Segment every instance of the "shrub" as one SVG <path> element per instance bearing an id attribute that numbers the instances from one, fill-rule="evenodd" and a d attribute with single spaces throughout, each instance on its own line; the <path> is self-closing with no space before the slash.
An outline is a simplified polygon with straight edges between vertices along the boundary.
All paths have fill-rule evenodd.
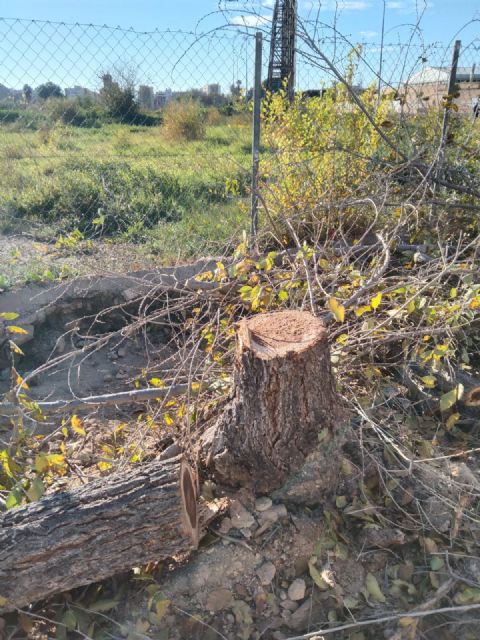
<path id="1" fill-rule="evenodd" d="M 139 116 L 139 112 L 138 105 L 135 99 L 134 86 L 128 85 L 121 87 L 117 82 L 113 82 L 102 90 L 102 100 L 108 115 L 114 120 L 125 123 L 135 123 Z"/>
<path id="2" fill-rule="evenodd" d="M 147 164 L 132 166 L 127 162 L 112 161 L 67 160 L 50 173 L 44 175 L 28 188 L 23 189 L 21 200 L 13 197 L 5 203 L 7 213 L 16 218 L 31 218 L 45 222 L 63 224 L 66 231 L 76 229 L 86 234 L 113 234 L 124 233 L 132 229 L 150 228 L 160 221 L 178 221 L 195 209 L 205 206 L 199 203 L 223 202 L 226 198 L 224 179 L 173 175 Z"/>
<path id="3" fill-rule="evenodd" d="M 200 104 L 192 100 L 184 102 L 172 102 L 165 108 L 163 130 L 164 134 L 168 139 L 178 141 L 187 141 L 200 140 L 205 137 L 205 113 Z"/>

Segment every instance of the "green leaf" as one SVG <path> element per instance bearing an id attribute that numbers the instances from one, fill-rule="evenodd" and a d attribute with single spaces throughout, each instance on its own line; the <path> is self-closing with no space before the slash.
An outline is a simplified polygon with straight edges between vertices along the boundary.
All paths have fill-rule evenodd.
<path id="1" fill-rule="evenodd" d="M 480 603 L 480 588 L 466 587 L 463 591 L 456 594 L 454 598 L 454 602 L 459 605 L 470 604 L 476 604 Z"/>
<path id="2" fill-rule="evenodd" d="M 22 501 L 22 493 L 17 488 L 13 488 L 7 496 L 5 503 L 6 509 L 10 509 L 21 505 Z"/>
<path id="3" fill-rule="evenodd" d="M 1 312 L 0 314 L 0 318 L 2 318 L 6 320 L 16 320 L 19 316 L 19 314 L 14 312 Z"/>
<path id="4" fill-rule="evenodd" d="M 32 482 L 27 492 L 27 496 L 30 501 L 34 502 L 38 500 L 43 496 L 45 492 L 45 488 L 43 483 L 41 479 L 37 477 Z"/>
<path id="5" fill-rule="evenodd" d="M 288 292 L 284 289 L 283 289 L 279 291 L 278 296 L 279 301 L 284 302 L 288 300 L 289 296 Z"/>
<path id="6" fill-rule="evenodd" d="M 463 395 L 464 389 L 463 385 L 459 383 L 459 385 L 450 391 L 444 394 L 440 398 L 440 409 L 443 413 L 455 405 L 457 401 L 461 399 Z"/>
<path id="7" fill-rule="evenodd" d="M 374 600 L 384 603 L 386 599 L 380 588 L 377 580 L 373 574 L 368 573 L 366 579 L 366 588 L 368 592 Z"/>
<path id="8" fill-rule="evenodd" d="M 322 577 L 315 565 L 317 558 L 313 555 L 308 562 L 308 566 L 310 575 L 312 579 L 320 590 L 324 591 L 329 589 L 329 585 L 327 583 Z"/>
<path id="9" fill-rule="evenodd" d="M 440 556 L 433 556 L 430 560 L 430 566 L 432 570 L 433 571 L 437 571 L 443 568 L 445 564 L 444 559 Z"/>
<path id="10" fill-rule="evenodd" d="M 115 599 L 102 599 L 95 602 L 89 606 L 89 610 L 98 613 L 102 613 L 110 611 L 116 608 L 119 604 L 119 600 Z"/>

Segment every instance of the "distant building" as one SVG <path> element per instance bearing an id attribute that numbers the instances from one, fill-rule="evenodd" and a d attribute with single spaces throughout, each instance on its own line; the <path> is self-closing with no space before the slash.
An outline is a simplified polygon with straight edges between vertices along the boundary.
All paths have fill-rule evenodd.
<path id="1" fill-rule="evenodd" d="M 165 91 L 161 92 L 156 92 L 154 96 L 153 104 L 155 109 L 159 109 L 164 107 L 171 101 L 173 97 L 173 91 L 168 87 Z"/>
<path id="2" fill-rule="evenodd" d="M 107 73 L 103 75 L 102 74 L 103 89 L 106 90 L 112 87 L 113 83 L 113 79 L 111 75 L 112 74 Z"/>
<path id="3" fill-rule="evenodd" d="M 203 87 L 202 86 L 201 92 L 205 95 L 214 97 L 215 96 L 219 96 L 221 93 L 221 88 L 220 84 L 216 83 L 212 83 L 214 84 L 208 84 Z"/>
<path id="4" fill-rule="evenodd" d="M 450 67 L 434 67 L 426 66 L 411 77 L 398 89 L 399 99 L 397 103 L 397 110 L 403 109 L 415 113 L 422 111 L 432 106 L 438 107 L 442 106 L 443 99 L 447 91 L 450 74 Z M 460 112 L 471 113 L 473 101 L 480 95 L 480 68 L 475 64 L 470 67 L 457 67 L 456 82 L 459 96 L 455 98 L 455 102 Z"/>
<path id="5" fill-rule="evenodd" d="M 91 92 L 89 90 L 83 87 L 76 85 L 76 86 L 64 89 L 65 97 L 68 98 L 75 98 L 84 97 L 90 94 Z"/>
<path id="6" fill-rule="evenodd" d="M 138 102 L 141 108 L 148 110 L 154 110 L 154 96 L 153 87 L 145 85 L 140 85 L 138 91 Z"/>

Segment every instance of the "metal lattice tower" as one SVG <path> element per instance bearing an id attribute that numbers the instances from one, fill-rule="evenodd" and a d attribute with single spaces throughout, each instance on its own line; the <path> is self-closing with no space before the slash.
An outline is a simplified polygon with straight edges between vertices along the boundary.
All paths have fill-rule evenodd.
<path id="1" fill-rule="evenodd" d="M 296 32 L 297 0 L 276 0 L 274 10 L 273 17 L 270 56 L 268 74 L 267 89 L 272 92 L 277 92 L 285 82 L 287 94 L 291 99 L 293 97 L 295 82 L 295 50 Z"/>

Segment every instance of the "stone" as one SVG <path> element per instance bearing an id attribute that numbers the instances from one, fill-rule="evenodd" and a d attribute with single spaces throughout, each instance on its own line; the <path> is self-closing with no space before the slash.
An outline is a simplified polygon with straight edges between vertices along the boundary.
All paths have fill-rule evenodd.
<path id="1" fill-rule="evenodd" d="M 255 519 L 253 515 L 238 501 L 234 500 L 230 508 L 230 516 L 232 527 L 239 529 L 243 529 L 251 527 L 255 524 Z"/>
<path id="2" fill-rule="evenodd" d="M 261 497 L 256 500 L 255 505 L 255 509 L 259 512 L 263 512 L 272 507 L 272 500 L 268 497 Z"/>
<path id="3" fill-rule="evenodd" d="M 206 609 L 211 612 L 217 612 L 228 608 L 232 606 L 234 600 L 233 595 L 230 590 L 226 589 L 219 589 L 210 592 L 207 599 L 206 605 Z"/>
<path id="4" fill-rule="evenodd" d="M 273 580 L 276 573 L 276 569 L 272 562 L 266 562 L 259 567 L 256 571 L 256 573 L 259 579 L 261 584 L 265 586 L 269 585 Z"/>
<path id="5" fill-rule="evenodd" d="M 296 578 L 290 585 L 288 589 L 288 598 L 292 601 L 296 601 L 303 600 L 305 596 L 306 589 L 306 585 L 304 580 L 300 578 Z"/>
<path id="6" fill-rule="evenodd" d="M 127 352 L 126 348 L 122 347 L 121 347 L 117 349 L 117 354 L 119 358 L 123 358 L 126 356 Z"/>

